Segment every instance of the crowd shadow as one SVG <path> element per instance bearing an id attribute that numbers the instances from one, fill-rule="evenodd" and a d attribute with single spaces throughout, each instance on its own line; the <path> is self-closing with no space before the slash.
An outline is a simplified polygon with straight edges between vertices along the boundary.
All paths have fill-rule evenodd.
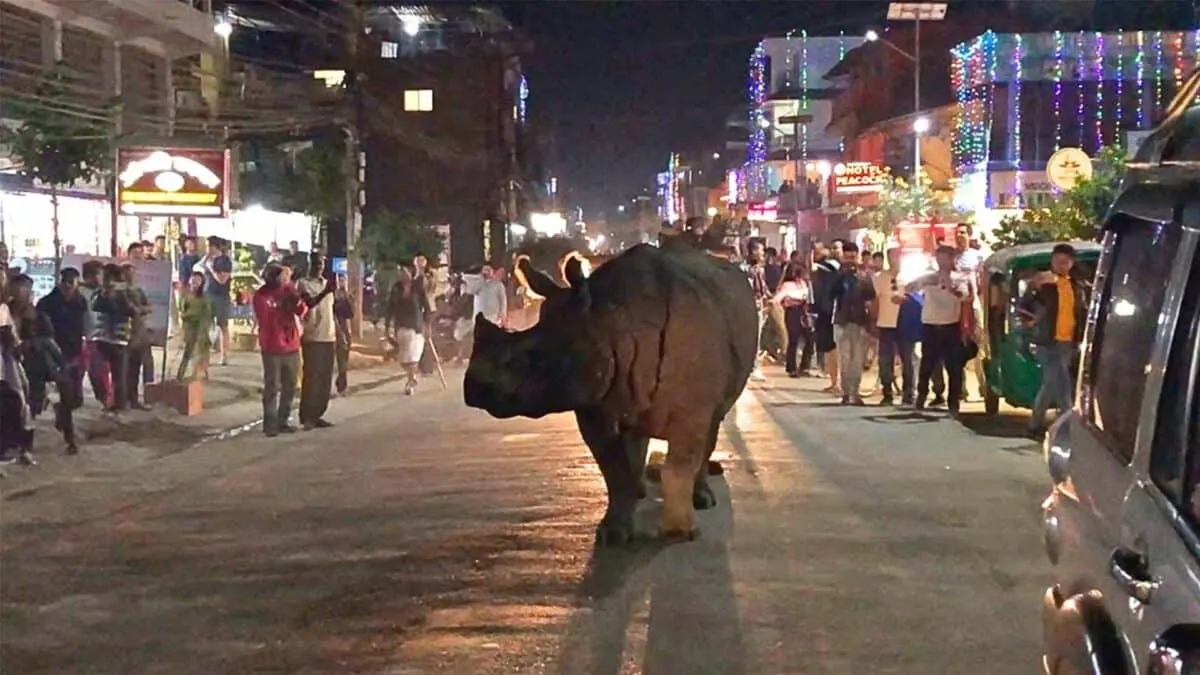
<path id="1" fill-rule="evenodd" d="M 710 482 L 720 504 L 699 516 L 700 535 L 695 541 L 670 545 L 654 537 L 660 510 L 654 489 L 638 516 L 639 539 L 624 547 L 594 547 L 585 574 L 579 583 L 578 600 L 583 607 L 570 622 L 559 655 L 557 672 L 563 675 L 618 675 L 633 669 L 646 675 L 675 675 L 679 673 L 714 673 L 736 675 L 747 674 L 746 653 L 727 546 L 734 527 L 729 488 L 724 478 L 710 477 Z"/>
<path id="2" fill-rule="evenodd" d="M 1015 411 L 1011 412 L 1003 412 L 993 415 L 980 411 L 961 412 L 957 420 L 968 430 L 978 435 L 997 438 L 1010 439 L 1029 439 L 1028 431 L 1029 416 Z"/>

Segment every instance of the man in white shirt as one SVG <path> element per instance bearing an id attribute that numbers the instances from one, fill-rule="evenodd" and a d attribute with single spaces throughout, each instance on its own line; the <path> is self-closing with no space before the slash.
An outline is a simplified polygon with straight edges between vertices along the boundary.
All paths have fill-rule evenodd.
<path id="1" fill-rule="evenodd" d="M 972 226 L 967 223 L 961 223 L 956 226 L 954 246 L 956 250 L 955 271 L 967 275 L 971 287 L 970 294 L 971 298 L 970 309 L 975 319 L 974 326 L 982 326 L 980 319 L 982 309 L 978 301 L 979 296 L 978 287 L 978 271 L 983 262 L 985 257 L 982 251 L 972 247 L 973 231 Z M 985 380 L 982 361 L 979 357 L 972 360 L 973 369 L 976 374 L 980 388 Z M 982 342 L 983 336 L 977 334 L 973 336 L 977 344 Z M 967 401 L 967 392 L 964 384 L 963 401 Z M 981 390 L 980 398 L 984 397 Z"/>
<path id="2" fill-rule="evenodd" d="M 887 251 L 887 268 L 875 275 L 874 279 L 878 340 L 879 372 L 880 383 L 883 389 L 881 405 L 888 406 L 893 405 L 896 391 L 894 366 L 896 357 L 900 357 L 902 385 L 901 399 L 903 404 L 910 405 L 914 400 L 914 343 L 903 338 L 898 327 L 900 308 L 907 298 L 904 287 L 898 282 L 901 248 L 892 248 Z"/>
<path id="3" fill-rule="evenodd" d="M 474 300 L 472 317 L 481 314 L 490 322 L 498 326 L 506 325 L 507 309 L 507 292 L 502 282 L 495 278 L 495 271 L 493 266 L 484 264 L 478 275 L 468 274 L 463 274 L 463 292 L 472 295 Z"/>
<path id="4" fill-rule="evenodd" d="M 337 333 L 334 312 L 334 293 L 336 286 L 332 277 L 326 279 L 324 254 L 313 252 L 309 267 L 310 275 L 297 284 L 302 299 L 309 308 L 302 320 L 301 353 L 302 364 L 301 397 L 299 412 L 300 421 L 304 429 L 325 428 L 333 426 L 324 416 L 329 404 L 335 367 Z"/>
<path id="5" fill-rule="evenodd" d="M 919 410 L 924 408 L 929 391 L 930 379 L 936 369 L 945 368 L 948 382 L 947 406 L 952 415 L 958 413 L 963 391 L 964 345 L 962 323 L 964 308 L 969 311 L 971 300 L 969 276 L 955 271 L 956 251 L 954 247 L 943 245 L 936 252 L 938 271 L 910 283 L 907 290 L 918 290 L 924 292 L 924 302 L 922 310 L 922 355 L 920 363 L 915 405 Z"/>

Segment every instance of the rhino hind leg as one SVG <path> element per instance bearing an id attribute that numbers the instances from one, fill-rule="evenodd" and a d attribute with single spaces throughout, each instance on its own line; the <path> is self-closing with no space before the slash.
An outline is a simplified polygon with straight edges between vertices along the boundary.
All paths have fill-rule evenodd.
<path id="1" fill-rule="evenodd" d="M 661 470 L 662 512 L 661 535 L 664 539 L 673 541 L 694 539 L 698 533 L 695 517 L 695 508 L 710 506 L 716 502 L 707 483 L 706 461 L 714 446 L 712 425 L 709 420 L 698 422 L 690 420 L 671 430 L 668 439 L 668 452 Z"/>
<path id="2" fill-rule="evenodd" d="M 596 545 L 601 546 L 623 545 L 635 538 L 635 514 L 637 503 L 644 494 L 645 487 L 640 476 L 640 468 L 636 471 L 632 468 L 631 461 L 639 446 L 644 449 L 648 443 L 648 439 L 643 439 L 606 428 L 602 420 L 596 419 L 585 413 L 576 413 L 581 433 L 600 469 L 608 491 L 608 506 L 596 532 Z"/>

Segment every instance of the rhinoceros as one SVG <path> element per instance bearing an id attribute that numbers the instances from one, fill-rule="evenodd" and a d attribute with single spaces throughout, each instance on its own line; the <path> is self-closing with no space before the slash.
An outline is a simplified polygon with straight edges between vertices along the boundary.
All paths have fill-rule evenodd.
<path id="1" fill-rule="evenodd" d="M 578 256 L 564 263 L 565 288 L 523 261 L 518 266 L 530 289 L 545 298 L 538 323 L 528 330 L 510 333 L 477 316 L 473 352 L 464 381 L 465 405 L 485 410 L 496 418 L 529 417 L 572 411 L 605 480 L 610 502 L 596 533 L 598 545 L 623 543 L 633 537 L 635 505 L 645 494 L 643 475 L 649 438 L 666 439 L 669 451 L 661 471 L 662 508 L 660 534 L 666 539 L 691 539 L 696 535 L 695 510 L 713 507 L 716 500 L 707 482 L 707 463 L 716 443 L 720 423 L 742 392 L 756 360 L 758 319 L 754 296 L 745 274 L 735 265 L 693 249 L 666 251 L 640 244 L 607 261 L 587 277 Z"/>

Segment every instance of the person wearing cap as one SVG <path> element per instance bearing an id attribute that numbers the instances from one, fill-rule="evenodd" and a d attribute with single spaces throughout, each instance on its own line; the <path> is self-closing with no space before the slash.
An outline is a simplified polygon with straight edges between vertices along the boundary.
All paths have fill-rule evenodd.
<path id="1" fill-rule="evenodd" d="M 284 279 L 284 266 L 272 263 L 264 269 L 264 284 L 253 294 L 252 305 L 258 327 L 258 337 L 263 366 L 263 432 L 271 437 L 295 431 L 289 424 L 300 365 L 301 338 L 298 317 L 303 319 L 308 309 L 293 284 Z"/>
<path id="2" fill-rule="evenodd" d="M 1072 370 L 1082 337 L 1088 304 L 1087 283 L 1074 274 L 1075 249 L 1067 243 L 1060 243 L 1052 249 L 1050 270 L 1035 275 L 1030 281 L 1025 295 L 1018 303 L 1018 311 L 1022 317 L 1022 323 L 1033 330 L 1032 342 L 1036 345 L 1035 354 L 1042 371 L 1041 385 L 1035 400 L 1029 430 L 1031 435 L 1038 437 L 1044 434 L 1046 413 L 1053 404 L 1061 414 L 1073 406 Z"/>

